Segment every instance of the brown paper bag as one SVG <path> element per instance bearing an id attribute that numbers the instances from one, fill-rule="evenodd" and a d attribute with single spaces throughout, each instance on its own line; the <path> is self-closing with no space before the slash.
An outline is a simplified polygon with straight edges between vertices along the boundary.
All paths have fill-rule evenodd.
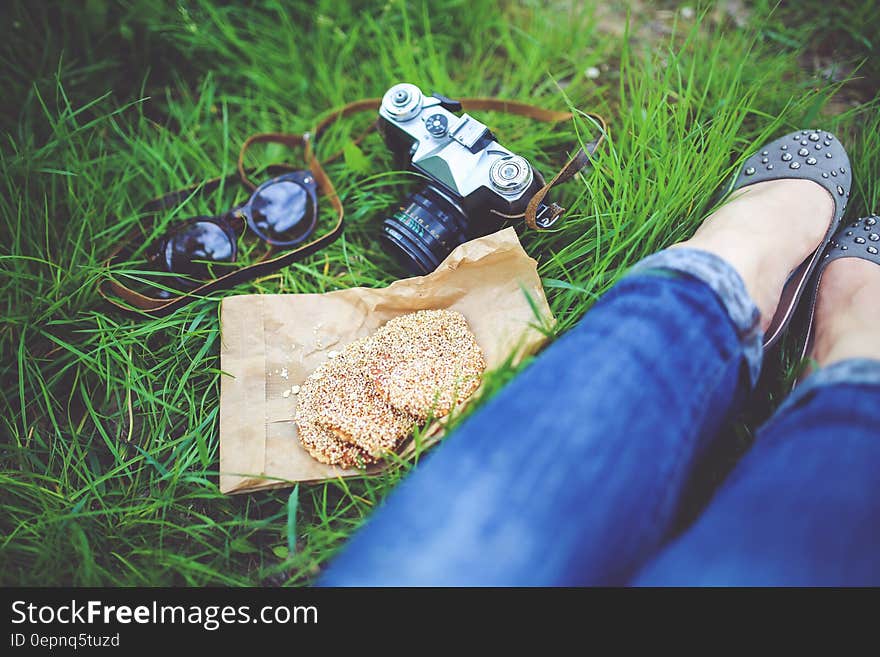
<path id="1" fill-rule="evenodd" d="M 327 354 L 371 333 L 395 316 L 423 309 L 449 308 L 464 314 L 485 356 L 488 370 L 499 366 L 512 355 L 514 363 L 538 349 L 547 339 L 537 327 L 551 328 L 554 322 L 537 271 L 536 262 L 524 252 L 512 227 L 464 244 L 455 249 L 436 271 L 428 275 L 396 281 L 384 289 L 355 288 L 320 294 L 242 295 L 225 298 L 221 304 L 221 364 L 220 429 L 220 490 L 225 493 L 240 493 L 332 478 L 363 475 L 365 471 L 325 465 L 313 459 L 300 445 L 294 419 L 297 397 L 291 389 L 302 384 L 312 371 L 327 358 Z M 437 441 L 443 428 L 438 424 L 425 433 Z"/>

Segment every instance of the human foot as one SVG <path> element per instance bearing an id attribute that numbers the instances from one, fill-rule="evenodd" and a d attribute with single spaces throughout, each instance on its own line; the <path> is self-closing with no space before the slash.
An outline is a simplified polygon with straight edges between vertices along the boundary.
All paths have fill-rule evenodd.
<path id="1" fill-rule="evenodd" d="M 831 194 L 816 182 L 799 179 L 782 179 L 756 183 L 736 191 L 731 200 L 707 218 L 692 238 L 675 246 L 699 249 L 717 255 L 733 266 L 742 278 L 750 295 L 760 310 L 762 330 L 766 331 L 773 317 L 788 276 L 817 249 L 826 233 L 834 215 L 835 206 Z"/>
<path id="2" fill-rule="evenodd" d="M 812 339 L 809 357 L 821 367 L 844 359 L 861 357 L 880 359 L 880 342 L 876 339 L 880 326 L 880 259 L 877 254 L 880 243 L 880 223 L 875 217 L 862 220 L 845 232 L 850 239 L 836 248 L 847 247 L 847 253 L 874 257 L 874 262 L 860 257 L 843 257 L 843 251 L 837 250 L 838 258 L 830 262 L 821 274 L 813 323 Z"/>
<path id="3" fill-rule="evenodd" d="M 744 162 L 732 186 L 732 199 L 708 219 L 693 238 L 682 244 L 714 253 L 726 260 L 739 272 L 760 311 L 765 350 L 778 340 L 791 318 L 832 232 L 828 227 L 837 228 L 844 213 L 852 182 L 850 162 L 843 146 L 832 134 L 818 130 L 802 130 L 787 135 L 767 144 Z"/>

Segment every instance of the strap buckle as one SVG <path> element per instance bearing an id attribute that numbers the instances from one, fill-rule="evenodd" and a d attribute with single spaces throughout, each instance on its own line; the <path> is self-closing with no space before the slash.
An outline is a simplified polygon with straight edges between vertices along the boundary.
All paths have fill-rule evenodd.
<path id="1" fill-rule="evenodd" d="M 536 214 L 536 226 L 541 229 L 546 229 L 551 227 L 565 211 L 565 208 L 555 203 L 548 205 L 541 203 Z"/>

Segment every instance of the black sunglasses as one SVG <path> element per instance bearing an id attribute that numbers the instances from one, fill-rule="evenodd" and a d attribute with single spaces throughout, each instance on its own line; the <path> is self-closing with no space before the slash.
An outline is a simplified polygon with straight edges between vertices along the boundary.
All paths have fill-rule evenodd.
<path id="1" fill-rule="evenodd" d="M 188 288 L 199 282 L 215 278 L 214 265 L 234 263 L 238 255 L 237 234 L 233 224 L 243 221 L 261 240 L 274 247 L 289 247 L 301 243 L 311 235 L 317 223 L 317 187 L 313 174 L 307 170 L 283 174 L 259 185 L 245 203 L 221 215 L 193 217 L 185 220 L 159 242 L 158 247 L 150 252 L 149 258 L 167 272 L 181 275 L 177 280 Z"/>

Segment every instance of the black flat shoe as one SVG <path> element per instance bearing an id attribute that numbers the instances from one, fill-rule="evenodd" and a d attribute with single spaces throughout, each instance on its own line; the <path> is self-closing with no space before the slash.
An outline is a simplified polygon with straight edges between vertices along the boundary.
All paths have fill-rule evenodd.
<path id="1" fill-rule="evenodd" d="M 809 286 L 810 291 L 805 338 L 800 360 L 805 358 L 812 346 L 815 313 L 819 286 L 823 273 L 830 263 L 843 258 L 859 258 L 880 265 L 880 216 L 874 215 L 846 224 L 837 231 L 824 251 Z"/>
<path id="2" fill-rule="evenodd" d="M 734 191 L 760 182 L 783 179 L 803 179 L 813 181 L 825 188 L 831 195 L 834 201 L 835 211 L 825 237 L 814 253 L 792 272 L 786 283 L 776 312 L 764 336 L 764 348 L 768 349 L 777 342 L 793 317 L 795 310 L 822 255 L 837 230 L 844 213 L 850 193 L 852 182 L 849 158 L 844 148 L 832 134 L 822 130 L 804 130 L 787 135 L 764 146 L 746 161 L 729 191 Z"/>

